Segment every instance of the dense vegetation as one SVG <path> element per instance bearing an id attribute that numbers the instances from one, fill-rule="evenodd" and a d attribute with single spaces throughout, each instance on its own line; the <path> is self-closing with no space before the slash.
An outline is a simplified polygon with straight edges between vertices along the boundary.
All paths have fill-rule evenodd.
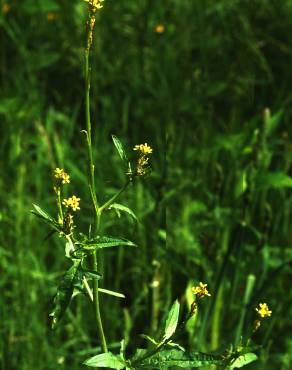
<path id="1" fill-rule="evenodd" d="M 178 343 L 193 351 L 220 354 L 250 337 L 258 304 L 265 301 L 272 311 L 252 337 L 258 359 L 245 368 L 291 370 L 291 292 L 289 286 L 292 270 L 291 233 L 292 171 L 292 95 L 291 91 L 292 79 L 292 0 L 162 0 L 105 0 L 103 9 L 97 16 L 92 55 L 92 124 L 97 194 L 102 203 L 116 193 L 124 183 L 125 171 L 111 138 L 113 134 L 121 139 L 130 158 L 135 159 L 134 145 L 147 142 L 152 148 L 151 174 L 129 186 L 118 201 L 133 209 L 139 220 L 138 224 L 126 216 L 118 218 L 114 211 L 108 211 L 101 223 L 102 232 L 133 240 L 138 248 L 108 249 L 102 253 L 101 287 L 126 294 L 124 299 L 101 293 L 101 308 L 109 349 L 118 354 L 121 339 L 125 339 L 128 354 L 132 355 L 136 348 L 150 346 L 141 333 L 157 338 L 162 333 L 165 317 L 176 298 L 180 303 L 182 316 L 187 314 L 193 299 L 191 287 L 206 282 L 211 295 L 200 302 L 197 315 L 192 318 Z M 52 173 L 56 167 L 65 168 L 71 177 L 70 190 L 81 198 L 80 211 L 75 215 L 79 229 L 86 233 L 91 222 L 91 204 L 87 176 L 87 151 L 84 135 L 79 132 L 85 128 L 83 62 L 87 8 L 82 0 L 2 1 L 1 24 L 0 95 L 0 200 L 0 285 L 0 360 L 1 370 L 80 369 L 83 361 L 101 350 L 95 326 L 94 314 L 86 300 L 76 296 L 60 323 L 52 332 L 49 317 L 59 280 L 71 264 L 64 256 L 64 247 L 58 234 L 47 237 L 50 230 L 30 213 L 34 202 L 53 215 L 57 213 Z"/>

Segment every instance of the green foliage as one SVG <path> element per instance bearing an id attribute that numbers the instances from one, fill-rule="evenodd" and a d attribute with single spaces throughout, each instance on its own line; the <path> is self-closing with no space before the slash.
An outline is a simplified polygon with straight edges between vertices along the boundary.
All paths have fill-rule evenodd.
<path id="1" fill-rule="evenodd" d="M 99 267 L 104 279 L 98 281 L 104 322 L 111 352 L 118 348 L 120 338 L 125 338 L 129 357 L 145 344 L 139 333 L 145 333 L 159 342 L 165 330 L 163 319 L 175 296 L 181 301 L 180 316 L 184 319 L 192 303 L 191 285 L 199 281 L 208 282 L 212 297 L 198 302 L 198 309 L 176 340 L 187 350 L 220 353 L 234 341 L 240 317 L 243 344 L 252 335 L 251 343 L 262 344 L 254 351 L 259 358 L 245 367 L 255 370 L 290 370 L 292 362 L 289 316 L 292 296 L 287 284 L 291 277 L 291 132 L 292 99 L 291 54 L 292 10 L 290 0 L 218 1 L 207 0 L 123 1 L 106 0 L 102 11 L 97 18 L 91 72 L 93 151 L 98 201 L 114 196 L 129 170 L 123 146 L 116 140 L 116 154 L 111 141 L 112 132 L 120 137 L 127 148 L 146 141 L 153 146 L 153 172 L 145 184 L 137 181 L 130 185 L 118 201 L 132 209 L 141 222 L 133 226 L 124 216 L 117 220 L 111 212 L 104 212 L 99 235 L 121 235 L 137 244 L 140 248 L 99 248 Z M 79 258 L 91 287 L 99 276 L 87 263 L 96 248 L 85 250 L 77 230 L 94 235 L 93 214 L 90 210 L 85 147 L 80 132 L 84 128 L 83 85 L 83 51 L 87 4 L 83 0 L 41 1 L 24 0 L 20 2 L 7 0 L 11 11 L 1 13 L 0 165 L 1 169 L 0 194 L 0 242 L 1 298 L 0 369 L 78 370 L 83 359 L 100 352 L 93 311 L 88 308 L 86 299 L 81 294 L 68 305 L 58 330 L 50 332 L 46 318 L 61 274 L 67 267 L 68 259 Z M 65 239 L 56 216 L 56 203 L 51 181 L 51 172 L 57 166 L 66 168 L 71 176 L 70 191 L 81 197 L 81 212 L 74 214 L 74 239 Z M 253 335 L 252 330 L 257 302 L 267 302 L 273 312 Z M 254 288 L 246 306 L 241 305 L 248 275 L 256 275 Z M 48 225 L 39 224 L 28 212 L 33 202 L 39 204 L 45 211 L 36 206 L 32 212 Z M 246 354 L 234 352 L 225 365 L 231 366 L 230 362 Z M 164 25 L 164 33 L 155 32 L 157 24 Z M 76 278 L 76 288 L 87 294 Z M 115 295 L 127 296 L 126 300 L 115 300 Z M 146 354 L 156 343 L 148 343 Z M 130 212 L 116 209 L 120 215 Z"/>
<path id="2" fill-rule="evenodd" d="M 75 261 L 73 264 L 64 275 L 59 285 L 57 293 L 54 299 L 54 304 L 55 306 L 53 310 L 50 315 L 52 318 L 52 328 L 54 329 L 60 320 L 63 316 L 71 300 L 75 286 L 80 284 L 82 282 L 81 263 L 80 261 Z"/>
<path id="3" fill-rule="evenodd" d="M 179 316 L 180 306 L 179 302 L 176 300 L 173 304 L 168 314 L 165 325 L 165 328 L 164 332 L 163 341 L 166 341 L 172 337 L 176 330 L 178 323 Z"/>
<path id="4" fill-rule="evenodd" d="M 91 367 L 98 367 L 105 368 L 103 367 L 120 370 L 125 368 L 125 364 L 121 357 L 117 355 L 115 355 L 110 352 L 106 353 L 94 356 L 90 358 L 84 362 L 84 365 Z"/>
<path id="5" fill-rule="evenodd" d="M 174 367 L 187 368 L 197 368 L 205 366 L 218 365 L 222 364 L 224 362 L 216 356 L 207 355 L 199 353 L 188 353 L 175 349 L 170 350 L 164 350 L 144 361 L 139 365 L 139 368 L 146 369 L 170 369 Z"/>
<path id="6" fill-rule="evenodd" d="M 244 366 L 251 363 L 252 362 L 256 361 L 258 357 L 253 353 L 247 353 L 240 356 L 231 362 L 233 363 L 229 365 L 227 369 L 230 370 L 243 367 Z"/>

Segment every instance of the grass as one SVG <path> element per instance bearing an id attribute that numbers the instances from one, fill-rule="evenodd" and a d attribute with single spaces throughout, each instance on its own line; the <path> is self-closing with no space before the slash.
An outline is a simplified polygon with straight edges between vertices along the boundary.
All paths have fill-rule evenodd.
<path id="1" fill-rule="evenodd" d="M 92 103 L 93 152 L 96 165 L 96 186 L 103 202 L 119 190 L 124 174 L 110 138 L 112 133 L 120 137 L 130 152 L 135 144 L 146 141 L 153 146 L 153 173 L 144 181 L 128 188 L 120 200 L 135 211 L 140 221 L 137 225 L 127 218 L 119 220 L 111 213 L 101 225 L 101 230 L 133 239 L 140 246 L 134 251 L 108 251 L 103 255 L 104 277 L 101 286 L 125 293 L 126 300 L 100 295 L 109 349 L 117 353 L 120 339 L 127 338 L 129 352 L 146 343 L 138 334 L 157 335 L 163 319 L 174 300 L 178 297 L 186 313 L 190 287 L 201 281 L 207 282 L 213 297 L 201 303 L 197 317 L 182 338 L 181 344 L 195 350 L 221 352 L 243 335 L 248 336 L 255 317 L 254 307 L 260 302 L 267 302 L 274 313 L 264 323 L 252 339 L 263 347 L 257 350 L 259 360 L 249 365 L 249 369 L 274 369 L 289 370 L 291 366 L 291 345 L 289 316 L 291 297 L 289 282 L 291 275 L 291 97 L 291 1 L 202 1 L 170 0 L 166 2 L 108 0 L 97 20 L 92 71 Z M 44 1 L 37 3 L 25 0 L 21 4 L 11 3 L 10 11 L 1 15 L 0 165 L 1 169 L 0 194 L 1 203 L 0 216 L 1 320 L 0 359 L 1 369 L 79 369 L 82 361 L 97 352 L 100 345 L 93 322 L 94 315 L 83 300 L 76 299 L 57 330 L 51 331 L 48 318 L 58 281 L 69 264 L 64 258 L 63 246 L 57 235 L 45 241 L 48 230 L 28 213 L 34 202 L 54 214 L 55 202 L 51 184 L 52 170 L 57 166 L 66 168 L 74 181 L 74 188 L 81 198 L 84 211 L 78 220 L 81 230 L 86 231 L 91 200 L 87 190 L 87 152 L 80 132 L 85 126 L 83 100 L 83 57 L 85 10 L 82 1 Z M 165 25 L 165 31 L 158 35 L 154 29 L 159 24 Z M 48 12 L 57 15 L 53 21 L 48 21 Z M 271 117 L 263 112 L 266 107 L 270 109 Z"/>

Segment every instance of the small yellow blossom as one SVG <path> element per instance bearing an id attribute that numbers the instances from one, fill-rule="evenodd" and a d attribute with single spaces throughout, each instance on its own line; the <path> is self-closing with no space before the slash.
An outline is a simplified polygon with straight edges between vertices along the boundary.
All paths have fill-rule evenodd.
<path id="1" fill-rule="evenodd" d="M 156 24 L 155 31 L 157 34 L 161 34 L 164 33 L 165 29 L 164 25 L 160 24 L 158 24 L 157 26 Z"/>
<path id="2" fill-rule="evenodd" d="M 89 4 L 92 8 L 93 12 L 97 11 L 95 10 L 100 10 L 103 6 L 103 4 L 102 4 L 104 0 L 83 0 L 88 3 L 89 3 Z"/>
<path id="3" fill-rule="evenodd" d="M 138 151 L 142 154 L 145 155 L 150 154 L 154 151 L 153 150 L 150 146 L 149 147 L 147 143 L 144 144 L 136 145 L 135 146 L 133 149 L 134 151 Z"/>
<path id="4" fill-rule="evenodd" d="M 192 287 L 192 292 L 199 298 L 201 298 L 205 296 L 211 296 L 211 295 L 207 289 L 207 284 L 203 284 L 201 281 L 198 286 L 194 287 Z"/>
<path id="5" fill-rule="evenodd" d="M 80 210 L 79 204 L 80 200 L 80 198 L 77 198 L 74 194 L 73 196 L 67 199 L 64 199 L 62 203 L 66 208 L 72 208 L 73 211 Z"/>
<path id="6" fill-rule="evenodd" d="M 9 13 L 11 9 L 11 5 L 7 3 L 3 3 L 2 8 L 2 13 L 5 14 Z"/>
<path id="7" fill-rule="evenodd" d="M 269 308 L 267 304 L 265 303 L 259 303 L 259 307 L 255 309 L 261 318 L 263 318 L 271 316 L 272 312 Z"/>
<path id="8" fill-rule="evenodd" d="M 50 22 L 52 22 L 56 20 L 57 18 L 57 14 L 53 12 L 48 12 L 47 15 L 47 20 Z"/>
<path id="9" fill-rule="evenodd" d="M 63 169 L 57 168 L 54 171 L 54 175 L 56 179 L 62 180 L 62 184 L 70 183 L 70 177 Z"/>

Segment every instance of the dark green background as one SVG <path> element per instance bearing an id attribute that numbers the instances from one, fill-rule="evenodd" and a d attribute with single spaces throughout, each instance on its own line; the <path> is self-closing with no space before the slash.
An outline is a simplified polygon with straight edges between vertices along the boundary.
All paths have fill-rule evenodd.
<path id="1" fill-rule="evenodd" d="M 103 219 L 102 230 L 110 234 L 127 237 L 140 245 L 136 250 L 107 250 L 103 257 L 103 287 L 123 292 L 128 297 L 123 301 L 107 296 L 102 296 L 102 310 L 108 341 L 117 353 L 120 339 L 127 337 L 129 354 L 137 347 L 147 345 L 138 334 L 145 333 L 157 337 L 163 317 L 175 298 L 179 298 L 186 313 L 185 291 L 188 284 L 195 285 L 200 281 L 207 282 L 213 297 L 201 303 L 195 327 L 181 339 L 181 344 L 194 350 L 223 352 L 234 341 L 239 319 L 246 309 L 243 332 L 247 337 L 255 317 L 254 306 L 265 301 L 273 311 L 272 317 L 265 320 L 253 340 L 265 347 L 257 351 L 261 358 L 250 369 L 291 369 L 291 328 L 291 195 L 292 131 L 291 127 L 292 73 L 292 0 L 106 0 L 97 20 L 92 62 L 92 108 L 96 173 L 99 200 L 105 200 L 121 187 L 124 180 L 123 167 L 111 142 L 111 134 L 118 135 L 132 156 L 133 145 L 146 142 L 154 148 L 151 176 L 134 184 L 119 200 L 134 210 L 141 222 L 136 226 L 126 217 L 119 220 L 112 213 Z M 85 299 L 77 296 L 57 331 L 51 332 L 48 316 L 59 279 L 69 264 L 65 257 L 62 240 L 56 236 L 44 242 L 49 229 L 30 214 L 33 202 L 52 213 L 57 214 L 52 184 L 52 171 L 56 166 L 65 168 L 71 175 L 70 192 L 81 197 L 81 210 L 77 217 L 81 230 L 86 232 L 92 219 L 86 176 L 87 165 L 85 139 L 80 132 L 84 127 L 83 47 L 85 40 L 86 7 L 83 1 L 31 0 L 9 1 L 10 11 L 4 15 L 2 2 L 1 28 L 0 93 L 0 272 L 0 360 L 1 370 L 80 369 L 82 361 L 99 350 L 93 314 Z M 242 301 L 249 274 L 256 276 L 253 293 L 247 307 Z M 270 107 L 271 119 L 264 123 L 263 110 Z M 166 30 L 159 35 L 154 29 L 160 23 Z M 160 281 L 159 289 L 150 287 L 153 280 Z M 53 13 L 55 20 L 49 20 L 47 13 Z"/>

